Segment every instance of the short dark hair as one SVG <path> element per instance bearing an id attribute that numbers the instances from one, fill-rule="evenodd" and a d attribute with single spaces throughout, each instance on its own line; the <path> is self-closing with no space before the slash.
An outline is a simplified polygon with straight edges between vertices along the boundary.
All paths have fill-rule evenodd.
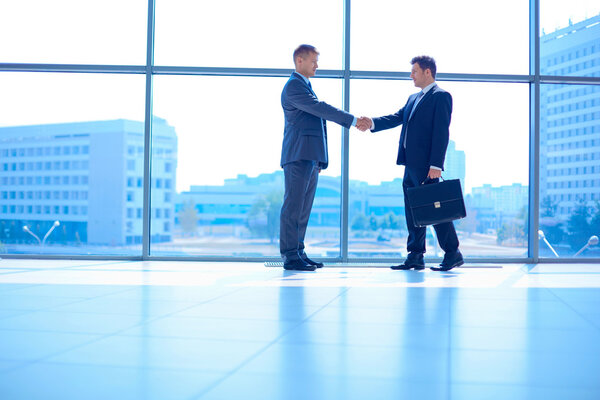
<path id="1" fill-rule="evenodd" d="M 435 61 L 432 57 L 423 55 L 424 56 L 420 56 L 414 57 L 411 61 L 411 65 L 418 63 L 420 68 L 424 70 L 429 69 L 430 69 L 433 78 L 435 79 L 436 73 L 436 65 Z"/>
<path id="2" fill-rule="evenodd" d="M 293 54 L 293 60 L 295 64 L 298 56 L 305 58 L 307 55 L 315 53 L 315 54 L 319 55 L 319 53 L 315 47 L 311 45 L 306 44 L 302 44 L 297 48 L 296 48 Z"/>

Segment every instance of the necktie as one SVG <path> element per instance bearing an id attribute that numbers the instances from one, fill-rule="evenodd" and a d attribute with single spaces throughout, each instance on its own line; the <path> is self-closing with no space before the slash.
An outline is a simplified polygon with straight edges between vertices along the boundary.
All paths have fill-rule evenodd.
<path id="1" fill-rule="evenodd" d="M 409 121 L 412 117 L 413 113 L 414 113 L 417 106 L 420 101 L 424 95 L 424 93 L 422 90 L 419 95 L 415 101 L 412 108 L 411 112 L 409 116 Z"/>
<path id="2" fill-rule="evenodd" d="M 409 116 L 409 120 L 411 119 L 414 112 L 418 104 L 424 95 L 424 93 L 422 90 L 419 95 L 415 101 L 412 108 Z M 408 133 L 408 128 L 407 128 L 404 139 L 403 143 L 403 147 L 406 148 L 407 139 Z"/>

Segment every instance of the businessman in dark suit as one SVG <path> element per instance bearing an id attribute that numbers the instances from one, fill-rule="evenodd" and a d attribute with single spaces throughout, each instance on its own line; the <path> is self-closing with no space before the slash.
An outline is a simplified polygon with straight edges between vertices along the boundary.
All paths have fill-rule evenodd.
<path id="1" fill-rule="evenodd" d="M 317 186 L 318 174 L 328 166 L 327 130 L 326 119 L 335 122 L 347 128 L 356 125 L 356 117 L 319 100 L 312 88 L 309 78 L 313 77 L 318 67 L 318 52 L 313 45 L 301 45 L 293 53 L 295 69 L 282 91 L 281 100 L 285 121 L 281 160 L 281 165 L 284 171 L 285 191 L 280 220 L 280 252 L 284 261 L 284 269 L 289 270 L 313 271 L 324 264 L 311 260 L 305 253 L 304 239 Z"/>
<path id="2" fill-rule="evenodd" d="M 445 156 L 449 140 L 449 128 L 452 110 L 452 96 L 435 83 L 436 65 L 433 58 L 426 56 L 420 56 L 412 59 L 411 77 L 416 87 L 422 88 L 421 92 L 410 95 L 404 107 L 394 114 L 372 119 L 365 117 L 359 120 L 358 128 L 363 131 L 369 129 L 373 132 L 389 129 L 402 125 L 397 160 L 397 164 L 406 166 L 403 181 L 406 220 L 409 233 L 407 243 L 408 256 L 403 264 L 390 267 L 395 270 L 424 269 L 424 258 L 426 238 L 426 227 L 415 227 L 410 210 L 406 189 L 420 185 L 424 182 L 431 183 L 439 181 L 444 164 Z M 442 263 L 430 269 L 438 271 L 447 271 L 464 263 L 462 255 L 459 250 L 459 243 L 453 222 L 434 225 L 439 244 L 445 253 Z"/>

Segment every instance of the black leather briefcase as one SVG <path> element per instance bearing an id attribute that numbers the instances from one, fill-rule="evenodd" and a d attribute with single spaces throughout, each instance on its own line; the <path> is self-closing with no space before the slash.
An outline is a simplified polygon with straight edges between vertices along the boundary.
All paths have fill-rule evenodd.
<path id="1" fill-rule="evenodd" d="M 413 217 L 414 224 L 419 227 L 438 224 L 466 217 L 466 211 L 460 182 L 457 178 L 452 180 L 445 180 L 435 183 L 423 184 L 417 187 L 407 188 L 407 195 L 411 213 Z"/>

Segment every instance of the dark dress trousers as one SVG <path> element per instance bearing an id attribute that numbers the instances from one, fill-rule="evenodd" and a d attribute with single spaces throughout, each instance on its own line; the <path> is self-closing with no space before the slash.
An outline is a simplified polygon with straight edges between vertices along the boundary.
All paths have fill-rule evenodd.
<path id="1" fill-rule="evenodd" d="M 452 110 L 452 98 L 449 93 L 435 85 L 420 99 L 411 117 L 411 112 L 419 93 L 409 96 L 407 103 L 397 113 L 373 119 L 374 125 L 373 132 L 389 129 L 402 125 L 397 160 L 397 164 L 406 166 L 403 182 L 406 221 L 409 234 L 407 245 L 408 252 L 415 253 L 425 253 L 426 227 L 415 227 L 410 210 L 406 189 L 417 186 L 426 180 L 431 166 L 443 168 L 447 148 L 449 140 L 449 128 Z M 453 222 L 434 225 L 440 247 L 448 254 L 452 254 L 458 250 L 459 243 Z"/>
<path id="2" fill-rule="evenodd" d="M 327 133 L 326 120 L 330 120 L 348 128 L 353 124 L 353 115 L 320 101 L 302 76 L 294 72 L 285 85 L 281 95 L 281 102 L 284 113 L 285 122 L 281 158 L 281 165 L 284 171 L 285 191 L 280 220 L 280 252 L 285 261 L 297 259 L 304 250 L 304 239 L 316 190 L 319 170 L 328 167 Z"/>

